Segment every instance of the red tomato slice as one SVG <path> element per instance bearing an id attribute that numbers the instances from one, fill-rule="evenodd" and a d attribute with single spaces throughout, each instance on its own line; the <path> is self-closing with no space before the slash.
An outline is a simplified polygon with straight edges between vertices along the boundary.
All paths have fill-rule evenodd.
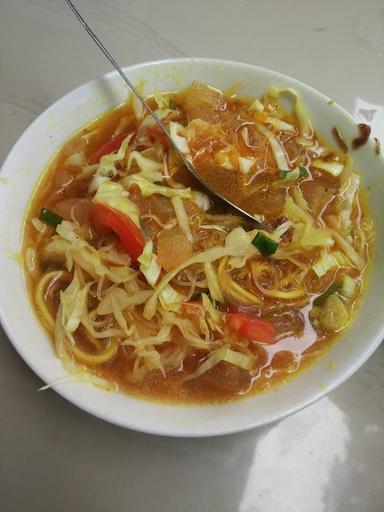
<path id="1" fill-rule="evenodd" d="M 93 204 L 91 211 L 91 223 L 100 235 L 105 235 L 109 232 L 112 231 L 119 237 L 121 249 L 128 253 L 131 257 L 134 263 L 136 263 L 138 257 L 142 254 L 145 244 L 145 239 L 143 234 L 141 231 L 130 218 L 122 213 L 117 211 L 102 204 Z"/>
<path id="2" fill-rule="evenodd" d="M 152 127 L 148 127 L 147 129 L 147 133 L 149 137 L 158 141 L 163 145 L 165 149 L 169 149 L 169 141 L 167 137 L 164 133 L 159 126 L 154 126 Z"/>
<path id="3" fill-rule="evenodd" d="M 89 160 L 89 164 L 91 165 L 95 164 L 99 162 L 102 156 L 112 153 L 117 152 L 121 145 L 123 141 L 127 136 L 127 133 L 123 133 L 116 136 L 114 136 L 108 141 L 102 145 L 99 149 Z"/>
<path id="4" fill-rule="evenodd" d="M 275 343 L 276 339 L 276 334 L 274 325 L 253 315 L 243 312 L 231 312 L 227 314 L 227 324 L 233 331 L 253 342 L 259 342 L 269 344 Z"/>

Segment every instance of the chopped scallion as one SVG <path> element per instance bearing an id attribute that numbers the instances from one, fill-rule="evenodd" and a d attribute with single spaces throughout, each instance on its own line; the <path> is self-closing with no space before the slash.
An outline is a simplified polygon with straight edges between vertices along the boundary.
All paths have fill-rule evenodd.
<path id="1" fill-rule="evenodd" d="M 304 167 L 300 166 L 302 167 L 299 167 L 299 177 L 307 177 L 308 175 L 308 170 Z"/>
<path id="2" fill-rule="evenodd" d="M 162 186 L 163 184 L 163 182 L 161 181 L 154 181 L 154 184 L 157 185 Z"/>
<path id="3" fill-rule="evenodd" d="M 57 214 L 51 211 L 46 208 L 42 208 L 39 215 L 39 219 L 43 222 L 51 227 L 56 228 L 63 220 L 63 218 Z"/>
<path id="4" fill-rule="evenodd" d="M 169 108 L 173 110 L 175 110 L 177 107 L 177 105 L 173 98 L 170 98 L 169 101 Z"/>
<path id="5" fill-rule="evenodd" d="M 278 243 L 270 238 L 266 236 L 261 233 L 257 233 L 253 240 L 252 239 L 252 244 L 256 247 L 263 256 L 269 256 L 275 253 L 278 247 Z"/>
<path id="6" fill-rule="evenodd" d="M 291 171 L 289 170 L 279 170 L 279 174 L 280 178 L 285 179 L 286 179 L 288 175 Z"/>

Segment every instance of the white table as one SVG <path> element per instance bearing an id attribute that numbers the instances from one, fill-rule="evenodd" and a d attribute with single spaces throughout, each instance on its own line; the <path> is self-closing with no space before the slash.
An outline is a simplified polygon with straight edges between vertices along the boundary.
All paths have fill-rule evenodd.
<path id="1" fill-rule="evenodd" d="M 98 511 L 221 512 L 384 512 L 384 348 L 379 349 L 362 369 L 338 390 L 309 408 L 274 425 L 244 434 L 213 439 L 181 440 L 152 437 L 120 429 L 89 416 L 67 403 L 52 391 L 37 394 L 41 382 L 25 365 L 1 332 L 0 347 L 0 511 L 5 512 Z M 218 57 L 245 61 L 281 71 L 309 83 L 334 98 L 360 119 L 369 118 L 384 143 L 384 55 L 384 5 L 382 0 L 260 0 L 78 0 L 77 5 L 123 65 L 144 61 L 184 55 Z M 82 83 L 109 70 L 109 66 L 67 9 L 63 0 L 0 0 L 0 157 L 1 161 L 20 134 L 41 111 L 62 95 Z"/>

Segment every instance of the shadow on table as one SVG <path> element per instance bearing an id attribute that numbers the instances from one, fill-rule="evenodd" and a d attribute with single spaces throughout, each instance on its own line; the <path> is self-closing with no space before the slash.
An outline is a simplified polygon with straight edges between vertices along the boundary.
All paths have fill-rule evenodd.
<path id="1" fill-rule="evenodd" d="M 117 511 L 124 510 L 135 512 L 154 510 L 172 512 L 207 511 L 233 512 L 238 510 L 256 444 L 268 430 L 267 428 L 239 435 L 201 439 L 175 439 L 143 435 L 116 427 L 82 412 L 52 391 L 36 393 L 41 383 L 17 355 L 4 335 L 0 331 L 0 356 L 2 371 L 0 375 L 0 407 L 2 418 L 0 424 L 0 510 L 11 512 L 23 510 L 34 511 Z"/>

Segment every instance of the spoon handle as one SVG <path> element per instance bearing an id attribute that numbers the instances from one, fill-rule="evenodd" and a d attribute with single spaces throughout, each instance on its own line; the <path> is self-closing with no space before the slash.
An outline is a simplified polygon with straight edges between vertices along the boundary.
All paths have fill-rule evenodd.
<path id="1" fill-rule="evenodd" d="M 175 150 L 188 170 L 203 187 L 208 190 L 210 194 L 230 205 L 234 209 L 243 216 L 257 224 L 258 224 L 254 217 L 225 197 L 219 194 L 200 177 L 191 163 L 187 159 L 173 140 L 162 122 L 153 110 L 148 104 L 142 95 L 132 83 L 112 56 L 75 7 L 71 0 L 65 0 L 68 5 L 79 21 L 102 52 L 123 79 L 136 97 L 142 104 L 146 111 L 151 115 L 167 138 L 167 139 Z"/>

